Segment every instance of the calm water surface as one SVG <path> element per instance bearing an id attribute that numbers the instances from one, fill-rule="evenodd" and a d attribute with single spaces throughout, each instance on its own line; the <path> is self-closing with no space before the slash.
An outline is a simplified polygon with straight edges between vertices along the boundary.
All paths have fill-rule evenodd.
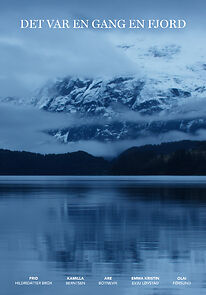
<path id="1" fill-rule="evenodd" d="M 0 177 L 0 290 L 2 295 L 70 295 L 116 294 L 121 295 L 183 295 L 206 294 L 206 177 Z M 160 277 L 159 285 L 132 286 L 131 276 L 140 277 Z M 28 281 L 29 276 L 38 276 L 40 281 L 53 281 L 52 286 L 18 286 L 15 282 Z M 66 286 L 66 280 L 67 276 L 84 276 L 86 286 Z M 119 285 L 107 286 L 99 286 L 98 282 L 103 280 L 105 276 L 110 276 Z M 192 285 L 172 285 L 178 277 L 184 278 Z"/>

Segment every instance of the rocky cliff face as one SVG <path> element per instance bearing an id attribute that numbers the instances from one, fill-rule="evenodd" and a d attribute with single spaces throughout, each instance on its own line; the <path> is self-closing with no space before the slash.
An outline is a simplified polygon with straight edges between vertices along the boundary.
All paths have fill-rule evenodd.
<path id="1" fill-rule="evenodd" d="M 131 110 L 142 115 L 149 115 L 158 113 L 164 110 L 170 110 L 176 106 L 180 105 L 186 101 L 186 99 L 192 96 L 199 96 L 206 93 L 206 87 L 197 85 L 190 85 L 189 80 L 187 84 L 174 78 L 162 78 L 161 80 L 147 79 L 141 79 L 134 76 L 120 76 L 112 79 L 84 79 L 68 77 L 57 81 L 53 84 L 49 86 L 46 86 L 40 90 L 39 94 L 34 98 L 33 103 L 37 106 L 47 111 L 56 112 L 76 113 L 82 116 L 99 116 L 107 118 L 112 118 L 118 114 L 127 110 Z"/>
<path id="2" fill-rule="evenodd" d="M 176 44 L 170 44 L 159 46 L 155 45 L 151 46 L 151 42 L 146 43 L 141 42 L 135 45 L 118 45 L 118 49 L 123 51 L 137 66 L 139 70 L 138 74 L 128 75 L 124 74 L 113 77 L 87 78 L 80 77 L 66 77 L 47 84 L 36 93 L 30 103 L 34 106 L 48 112 L 71 114 L 76 118 L 72 123 L 65 124 L 64 128 L 55 128 L 44 131 L 63 143 L 74 142 L 84 140 L 94 140 L 104 142 L 139 139 L 148 136 L 155 136 L 173 131 L 193 135 L 206 128 L 206 116 L 204 112 L 206 93 L 206 65 L 203 53 L 197 54 L 191 58 L 187 51 L 183 51 L 182 47 Z M 2 100 L 11 103 L 17 103 L 15 98 L 7 98 Z M 22 99 L 19 103 L 24 103 Z"/>
<path id="3" fill-rule="evenodd" d="M 85 140 L 112 141 L 134 139 L 147 135 L 163 133 L 171 131 L 179 131 L 194 134 L 197 130 L 206 128 L 206 118 L 199 113 L 192 114 L 190 106 L 194 104 L 197 109 L 199 103 L 203 102 L 206 95 L 206 88 L 201 80 L 192 81 L 186 78 L 182 79 L 175 77 L 161 77 L 161 79 L 138 78 L 134 76 L 120 76 L 112 79 L 84 79 L 67 77 L 41 89 L 37 96 L 33 99 L 32 103 L 37 107 L 46 111 L 55 112 L 61 112 L 75 114 L 80 118 L 87 119 L 86 123 L 68 126 L 62 129 L 48 130 L 48 133 L 54 136 L 60 141 L 65 142 Z"/>

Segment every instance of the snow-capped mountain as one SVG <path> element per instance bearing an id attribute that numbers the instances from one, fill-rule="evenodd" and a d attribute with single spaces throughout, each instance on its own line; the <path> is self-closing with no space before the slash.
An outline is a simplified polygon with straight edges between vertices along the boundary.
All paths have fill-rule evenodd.
<path id="1" fill-rule="evenodd" d="M 159 135 L 174 131 L 195 135 L 201 130 L 206 128 L 206 116 L 203 111 L 206 98 L 206 58 L 201 52 L 191 55 L 186 48 L 178 44 L 167 43 L 159 45 L 155 44 L 151 46 L 151 42 L 140 42 L 136 44 L 115 44 L 116 48 L 131 59 L 139 70 L 135 73 L 129 74 L 121 74 L 111 77 L 97 77 L 89 78 L 73 76 L 57 79 L 53 82 L 48 83 L 34 95 L 30 103 L 37 108 L 50 112 L 72 114 L 76 119 L 63 128 L 52 128 L 44 131 L 64 143 L 86 140 L 94 140 L 104 142 L 123 140 L 130 140 Z M 5 102 L 17 103 L 15 99 L 7 98 Z"/>
<path id="2" fill-rule="evenodd" d="M 164 110 L 168 110 L 177 105 L 187 98 L 193 96 L 198 96 L 205 91 L 204 86 L 200 87 L 196 84 L 194 88 L 190 83 L 182 85 L 178 80 L 166 78 L 162 78 L 161 80 L 147 79 L 142 79 L 132 76 L 119 76 L 111 79 L 94 79 L 66 78 L 59 80 L 55 83 L 47 88 L 43 88 L 33 102 L 38 107 L 47 111 L 56 112 L 76 113 L 85 116 L 99 116 L 112 119 L 119 113 L 129 110 L 136 112 L 142 115 L 158 113 Z"/>
<path id="3" fill-rule="evenodd" d="M 62 129 L 53 129 L 48 131 L 49 134 L 53 135 L 59 140 L 66 143 L 71 141 L 88 140 L 108 141 L 127 140 L 135 139 L 146 136 L 154 135 L 171 131 L 179 131 L 190 134 L 195 134 L 198 130 L 206 128 L 206 116 L 203 115 L 201 104 L 204 105 L 206 94 L 206 87 L 204 78 L 205 72 L 204 64 L 196 64 L 190 67 L 188 65 L 185 69 L 185 75 L 170 75 L 163 72 L 159 74 L 152 72 L 151 76 L 123 75 L 110 78 L 99 79 L 89 79 L 77 77 L 66 77 L 42 88 L 32 102 L 38 108 L 51 112 L 61 112 L 75 114 L 80 118 L 87 119 L 80 124 L 67 126 Z M 154 47 L 146 54 L 152 54 L 153 59 L 160 58 L 164 59 L 163 63 L 170 64 L 173 55 L 178 54 L 180 49 L 172 45 L 170 53 L 168 47 L 159 51 Z"/>

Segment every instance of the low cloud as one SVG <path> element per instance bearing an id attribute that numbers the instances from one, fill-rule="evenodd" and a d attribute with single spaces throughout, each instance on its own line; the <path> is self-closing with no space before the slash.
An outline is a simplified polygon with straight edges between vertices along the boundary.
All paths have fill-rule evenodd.
<path id="1" fill-rule="evenodd" d="M 157 135 L 148 135 L 135 140 L 128 140 L 113 142 L 114 143 L 109 142 L 105 143 L 96 141 L 84 141 L 72 142 L 65 144 L 60 143 L 53 137 L 45 133 L 44 130 L 49 129 L 63 128 L 74 125 L 77 126 L 82 124 L 82 121 L 74 117 L 67 114 L 57 114 L 49 113 L 36 109 L 28 107 L 22 108 L 5 104 L 0 104 L 0 147 L 5 149 L 45 153 L 61 153 L 72 152 L 82 150 L 92 154 L 96 156 L 113 157 L 130 147 L 148 144 L 158 144 L 162 142 L 176 141 L 185 139 L 192 140 L 204 140 L 206 137 L 206 130 L 199 130 L 196 135 L 192 135 L 181 132 L 175 131 L 164 133 Z"/>

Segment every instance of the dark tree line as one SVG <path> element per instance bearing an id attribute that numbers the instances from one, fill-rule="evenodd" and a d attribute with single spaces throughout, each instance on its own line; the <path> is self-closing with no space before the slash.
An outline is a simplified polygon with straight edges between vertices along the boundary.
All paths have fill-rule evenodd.
<path id="1" fill-rule="evenodd" d="M 51 154 L 45 155 L 33 153 L 25 152 L 10 151 L 6 150 L 0 150 L 0 174 L 3 175 L 94 175 L 98 175 L 105 174 L 108 169 L 108 162 L 102 158 L 93 156 L 87 153 L 83 152 L 78 152 L 63 154 Z"/>
<path id="2" fill-rule="evenodd" d="M 140 147 L 134 147 L 127 150 L 115 158 L 109 161 L 101 157 L 96 157 L 81 151 L 72 153 L 60 154 L 51 154 L 45 155 L 33 153 L 4 150 L 0 150 L 0 174 L 3 175 L 206 175 L 206 142 L 194 141 L 179 141 L 181 142 L 166 143 L 159 145 L 148 145 Z"/>

